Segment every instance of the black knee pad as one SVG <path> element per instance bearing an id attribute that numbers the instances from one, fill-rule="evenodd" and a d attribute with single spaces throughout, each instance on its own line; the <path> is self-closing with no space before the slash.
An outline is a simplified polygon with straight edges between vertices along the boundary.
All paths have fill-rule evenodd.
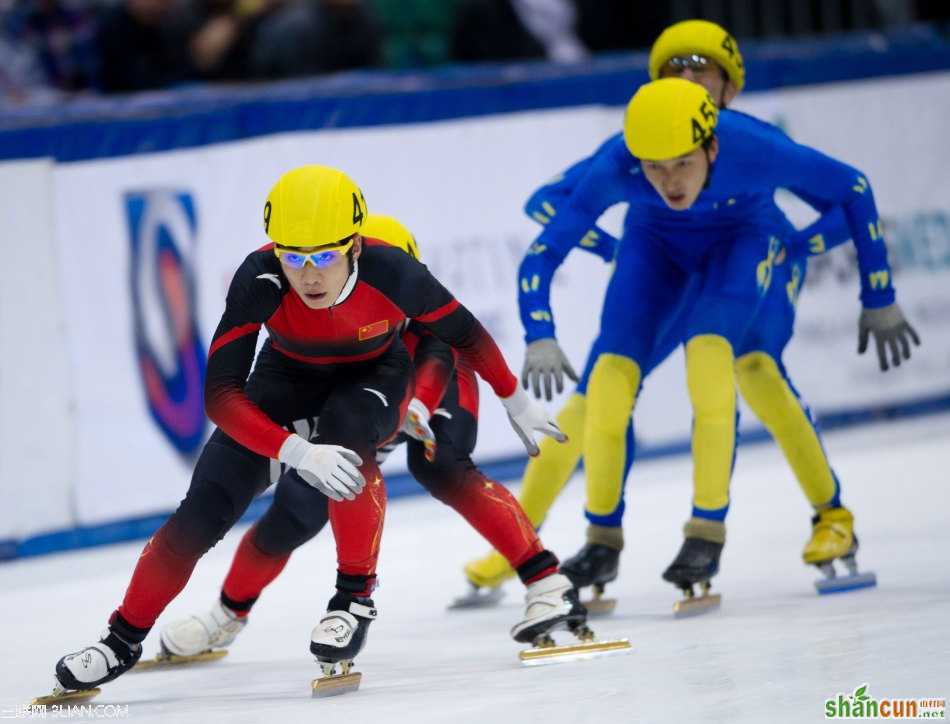
<path id="1" fill-rule="evenodd" d="M 175 534 L 171 540 L 178 553 L 185 556 L 200 556 L 218 542 L 245 512 L 253 498 L 265 483 L 268 468 L 266 459 L 238 449 L 231 445 L 218 443 L 212 438 L 202 452 L 196 464 L 189 490 L 168 523 Z"/>
<path id="2" fill-rule="evenodd" d="M 286 555 L 318 534 L 325 526 L 329 518 L 327 497 L 306 483 L 295 470 L 290 470 L 280 477 L 273 502 L 257 524 L 254 542 L 263 552 L 272 555 Z"/>
<path id="3" fill-rule="evenodd" d="M 408 467 L 414 478 L 434 497 L 442 502 L 446 502 L 446 497 L 461 486 L 466 484 L 467 474 L 475 468 L 469 456 L 459 457 L 452 445 L 437 445 L 435 459 L 431 462 L 425 459 L 425 449 L 421 442 L 410 440 L 408 448 Z"/>
<path id="4" fill-rule="evenodd" d="M 345 393 L 331 395 L 321 412 L 318 425 L 319 436 L 318 441 L 322 443 L 340 445 L 356 451 L 364 460 L 374 455 L 377 448 L 395 432 L 399 419 L 398 401 L 382 399 L 377 392 L 354 386 L 346 388 Z"/>

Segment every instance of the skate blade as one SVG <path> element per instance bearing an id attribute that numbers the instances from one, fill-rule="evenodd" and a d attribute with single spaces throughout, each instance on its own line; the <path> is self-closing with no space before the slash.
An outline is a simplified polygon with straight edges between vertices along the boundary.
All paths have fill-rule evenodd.
<path id="1" fill-rule="evenodd" d="M 31 705 L 38 706 L 48 706 L 55 705 L 66 702 L 78 702 L 87 701 L 95 697 L 102 692 L 100 688 L 95 688 L 84 690 L 67 690 L 55 691 L 49 695 L 37 697 L 32 700 Z"/>
<path id="2" fill-rule="evenodd" d="M 699 615 L 719 609 L 721 602 L 721 594 L 708 594 L 690 598 L 685 598 L 675 603 L 673 607 L 674 618 L 685 618 Z"/>
<path id="3" fill-rule="evenodd" d="M 612 598 L 593 598 L 581 602 L 588 612 L 588 617 L 595 618 L 606 616 L 611 614 L 615 609 L 617 604 L 617 600 Z"/>
<path id="4" fill-rule="evenodd" d="M 628 639 L 615 640 L 590 642 L 560 646 L 535 647 L 519 652 L 519 658 L 523 665 L 530 666 L 584 660 L 628 653 L 633 649 Z"/>
<path id="5" fill-rule="evenodd" d="M 161 653 L 150 659 L 140 661 L 132 668 L 131 672 L 140 672 L 176 666 L 215 661 L 220 659 L 227 655 L 227 649 L 218 649 L 205 651 L 195 655 L 187 656 L 181 656 L 173 654 L 163 654 Z"/>
<path id="6" fill-rule="evenodd" d="M 321 677 L 312 681 L 312 698 L 323 698 L 345 694 L 357 690 L 361 684 L 361 672 L 350 672 L 352 673 Z"/>
<path id="7" fill-rule="evenodd" d="M 504 596 L 504 592 L 500 586 L 495 588 L 479 589 L 474 588 L 468 593 L 458 597 L 448 606 L 448 610 L 461 610 L 485 608 L 496 606 Z"/>
<path id="8" fill-rule="evenodd" d="M 841 576 L 829 579 L 828 578 L 817 580 L 814 585 L 819 595 L 823 595 L 846 592 L 864 588 L 875 587 L 877 584 L 876 575 L 872 572 L 867 572 L 854 575 Z"/>

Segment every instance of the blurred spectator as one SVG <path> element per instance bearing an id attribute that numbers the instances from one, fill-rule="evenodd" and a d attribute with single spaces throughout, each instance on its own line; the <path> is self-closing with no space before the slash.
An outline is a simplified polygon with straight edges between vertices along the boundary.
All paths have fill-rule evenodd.
<path id="1" fill-rule="evenodd" d="M 380 57 L 380 40 L 378 30 L 361 2 L 349 0 L 202 0 L 194 14 L 190 48 L 195 67 L 203 78 L 229 80 L 281 78 L 378 64 Z"/>
<path id="2" fill-rule="evenodd" d="M 118 4 L 106 11 L 101 20 L 97 41 L 100 57 L 99 85 L 104 92 L 115 93 L 166 87 L 193 77 L 194 73 L 187 48 L 188 32 L 182 5 L 175 0 L 122 0 Z"/>
<path id="3" fill-rule="evenodd" d="M 451 57 L 457 61 L 474 61 L 543 58 L 546 54 L 545 47 L 524 25 L 510 0 L 462 0 L 458 7 L 452 32 Z"/>
<path id="4" fill-rule="evenodd" d="M 557 62 L 575 62 L 589 56 L 589 51 L 576 35 L 577 13 L 573 0 L 512 0 L 514 9 L 525 28 L 543 45 L 548 59 Z"/>
<path id="5" fill-rule="evenodd" d="M 578 16 L 577 33 L 590 52 L 599 52 L 632 49 L 645 49 L 650 47 L 665 27 L 671 24 L 673 20 L 669 2 L 634 3 L 629 0 L 574 0 Z M 791 0 L 798 3 L 804 0 Z"/>
<path id="6" fill-rule="evenodd" d="M 319 31 L 313 47 L 314 53 L 313 60 L 315 72 L 328 72 L 346 69 L 379 66 L 382 61 L 382 35 L 380 27 L 371 8 L 361 0 L 319 0 L 315 6 Z"/>
<path id="7" fill-rule="evenodd" d="M 434 66 L 449 62 L 450 38 L 457 7 L 459 0 L 369 0 L 369 5 L 380 24 L 385 65 L 392 68 L 410 68 Z"/>
<path id="8" fill-rule="evenodd" d="M 0 86 L 8 97 L 21 98 L 41 92 L 82 90 L 92 85 L 96 68 L 96 55 L 94 42 L 95 14 L 86 0 L 10 0 L 0 4 Z"/>

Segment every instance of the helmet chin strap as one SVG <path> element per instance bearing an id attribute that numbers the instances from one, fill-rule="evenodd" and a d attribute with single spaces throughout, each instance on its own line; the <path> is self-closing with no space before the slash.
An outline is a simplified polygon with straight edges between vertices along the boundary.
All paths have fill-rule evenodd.
<path id="1" fill-rule="evenodd" d="M 358 260 L 353 260 L 352 269 L 343 287 L 339 296 L 331 306 L 335 306 L 345 301 L 354 289 L 357 281 L 358 273 Z"/>
<path id="2" fill-rule="evenodd" d="M 710 159 L 709 152 L 709 148 L 704 148 L 704 152 L 707 163 L 707 170 L 705 179 L 701 190 L 705 190 L 709 187 L 711 180 L 712 174 L 714 167 L 714 163 Z"/>

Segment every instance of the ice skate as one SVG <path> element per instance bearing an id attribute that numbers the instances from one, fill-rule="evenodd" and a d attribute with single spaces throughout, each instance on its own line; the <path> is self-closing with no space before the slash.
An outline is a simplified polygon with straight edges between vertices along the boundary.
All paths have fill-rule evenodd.
<path id="1" fill-rule="evenodd" d="M 468 583 L 470 587 L 468 592 L 456 598 L 449 606 L 449 610 L 459 610 L 491 607 L 497 605 L 504 595 L 502 584 L 514 576 L 515 572 L 508 561 L 499 553 L 493 550 L 484 557 L 471 561 L 465 565 L 464 572 Z"/>
<path id="2" fill-rule="evenodd" d="M 872 572 L 859 573 L 855 557 L 860 544 L 853 530 L 853 514 L 843 506 L 819 511 L 812 519 L 812 535 L 803 552 L 803 560 L 807 564 L 816 566 L 824 577 L 814 582 L 818 594 L 838 593 L 876 586 L 876 575 Z M 845 566 L 846 575 L 839 575 L 834 566 L 834 560 L 838 560 Z"/>
<path id="3" fill-rule="evenodd" d="M 663 579 L 674 584 L 684 592 L 684 598 L 674 604 L 674 615 L 678 618 L 693 616 L 718 609 L 721 603 L 721 594 L 710 594 L 710 579 L 718 573 L 719 561 L 725 540 L 725 526 L 722 522 L 696 518 L 691 518 L 684 528 L 685 540 L 677 556 L 663 574 Z M 694 585 L 699 587 L 699 596 L 695 592 Z"/>
<path id="4" fill-rule="evenodd" d="M 219 602 L 216 602 L 208 612 L 172 622 L 163 628 L 160 635 L 160 651 L 154 658 L 141 661 L 133 668 L 137 672 L 172 666 L 213 661 L 223 658 L 227 653 L 227 649 L 247 623 L 246 617 L 239 617 Z"/>
<path id="5" fill-rule="evenodd" d="M 130 644 L 107 628 L 98 642 L 79 651 L 65 656 L 58 661 L 55 668 L 55 681 L 52 694 L 35 698 L 32 703 L 36 705 L 49 705 L 67 702 L 87 701 L 100 693 L 99 686 L 116 678 L 133 667 L 140 657 L 142 652 L 141 644 Z"/>
<path id="6" fill-rule="evenodd" d="M 323 676 L 312 681 L 312 696 L 316 698 L 338 695 L 357 690 L 361 681 L 361 672 L 351 672 L 354 659 L 364 647 L 369 624 L 378 616 L 371 598 L 357 598 L 338 592 L 328 606 L 328 611 L 313 630 L 310 648 L 323 672 Z"/>
<path id="7" fill-rule="evenodd" d="M 524 664 L 529 665 L 592 658 L 630 649 L 629 641 L 625 639 L 614 641 L 597 641 L 594 633 L 586 624 L 587 612 L 579 601 L 577 592 L 567 577 L 561 574 L 552 574 L 527 586 L 525 597 L 526 608 L 524 619 L 512 628 L 511 634 L 515 641 L 532 643 L 532 648 L 520 652 L 519 657 Z M 553 631 L 567 628 L 582 643 L 558 646 L 552 636 Z"/>
<path id="8" fill-rule="evenodd" d="M 582 601 L 590 616 L 594 617 L 611 613 L 617 604 L 616 599 L 603 597 L 605 586 L 618 578 L 619 557 L 624 545 L 622 528 L 615 526 L 605 526 L 590 524 L 586 532 L 587 542 L 578 553 L 561 564 L 560 571 L 568 577 L 579 591 L 584 588 L 592 587 L 593 593 L 592 598 Z"/>
<path id="9" fill-rule="evenodd" d="M 582 602 L 591 617 L 610 614 L 616 606 L 616 599 L 603 597 L 606 584 L 616 580 L 618 573 L 620 550 L 607 545 L 587 542 L 579 552 L 561 564 L 560 571 L 569 578 L 577 589 L 592 587 L 593 594 L 591 599 Z"/>

